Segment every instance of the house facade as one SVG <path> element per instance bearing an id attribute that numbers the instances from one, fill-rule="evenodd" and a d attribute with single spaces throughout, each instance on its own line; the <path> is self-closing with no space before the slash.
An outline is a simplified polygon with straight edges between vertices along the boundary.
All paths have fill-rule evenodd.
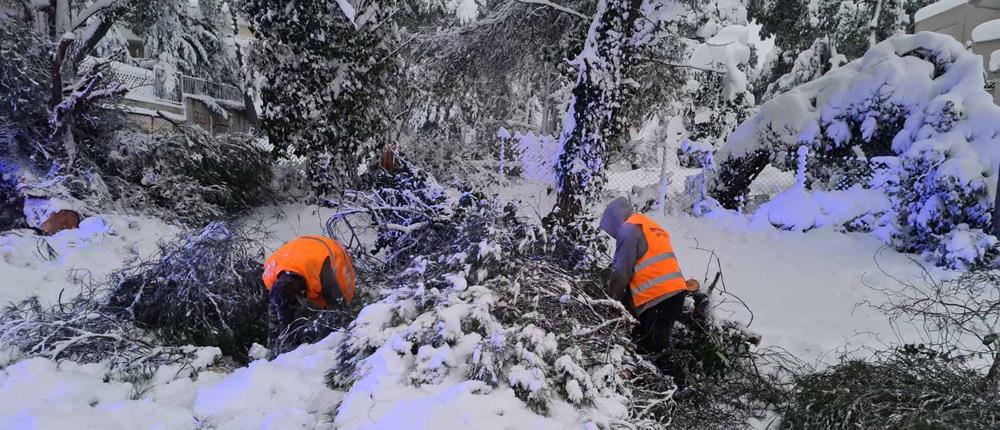
<path id="1" fill-rule="evenodd" d="M 995 102 L 1000 103 L 1000 64 L 1000 0 L 943 0 L 918 10 L 914 16 L 914 31 L 930 31 L 950 35 L 967 46 L 975 53 L 983 57 L 989 91 L 993 94 Z"/>
<path id="2" fill-rule="evenodd" d="M 98 58 L 87 58 L 81 65 L 84 69 L 99 63 L 109 68 L 115 82 L 121 83 L 128 91 L 123 98 L 121 107 L 133 122 L 142 129 L 151 132 L 172 126 L 170 122 L 185 122 L 197 125 L 214 134 L 230 132 L 249 132 L 253 126 L 256 117 L 252 101 L 246 100 L 243 89 L 182 74 L 158 66 L 140 67 L 135 64 L 156 64 L 156 61 L 141 61 L 154 56 L 146 51 L 146 41 L 127 28 L 116 25 L 112 31 L 124 41 L 129 63 Z M 238 19 L 238 29 L 228 28 L 223 29 L 232 49 L 240 49 L 252 40 L 253 36 L 245 20 Z M 10 19 L 23 20 L 22 8 L 18 2 L 0 0 L 0 19 Z M 192 14 L 200 14 L 196 7 L 192 6 Z M 46 23 L 38 21 L 37 26 L 44 27 Z M 36 21 L 42 18 L 36 15 Z"/>

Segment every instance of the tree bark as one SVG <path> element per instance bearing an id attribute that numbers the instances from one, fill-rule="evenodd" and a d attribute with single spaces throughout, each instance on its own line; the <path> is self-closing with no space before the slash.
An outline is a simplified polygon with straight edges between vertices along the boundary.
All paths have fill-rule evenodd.
<path id="1" fill-rule="evenodd" d="M 986 376 L 986 380 L 990 383 L 995 390 L 1000 391 L 1000 349 L 994 353 L 993 362 Z"/>
<path id="2" fill-rule="evenodd" d="M 50 71 L 51 89 L 49 107 L 53 108 L 62 102 L 63 92 L 64 87 L 63 83 L 62 70 L 67 50 L 74 43 L 73 39 L 64 38 L 60 40 L 57 50 L 52 62 Z"/>
<path id="3" fill-rule="evenodd" d="M 1000 169 L 998 169 L 997 180 L 997 187 L 995 196 L 992 221 L 992 233 L 995 237 L 1000 238 Z"/>

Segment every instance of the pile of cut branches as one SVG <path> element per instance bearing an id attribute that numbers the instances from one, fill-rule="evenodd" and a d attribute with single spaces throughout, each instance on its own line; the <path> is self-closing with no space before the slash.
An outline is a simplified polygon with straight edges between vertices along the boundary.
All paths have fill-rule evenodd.
<path id="1" fill-rule="evenodd" d="M 697 404 L 675 399 L 676 387 L 671 379 L 634 348 L 631 332 L 636 321 L 620 302 L 605 295 L 598 268 L 609 258 L 592 252 L 581 259 L 579 254 L 597 248 L 588 244 L 572 243 L 554 246 L 571 235 L 558 235 L 517 217 L 516 206 L 473 193 L 449 196 L 431 180 L 414 181 L 412 173 L 375 191 L 346 193 L 343 200 L 327 202 L 337 210 L 327 227 L 351 244 L 354 256 L 368 255 L 359 276 L 369 289 L 381 292 L 380 299 L 366 308 L 348 330 L 327 380 L 335 388 L 348 390 L 369 371 L 371 357 L 386 347 L 408 367 L 408 383 L 416 386 L 439 383 L 449 376 L 479 381 L 490 387 L 508 386 L 534 411 L 545 414 L 554 402 L 566 402 L 578 407 L 600 425 L 656 429 L 680 424 L 688 428 L 746 428 L 748 416 L 759 416 L 764 406 L 759 395 L 771 381 L 757 373 L 748 346 L 731 342 L 741 330 L 712 322 L 702 335 L 714 341 L 712 352 L 724 355 L 729 371 L 698 380 L 700 387 L 716 396 L 731 388 L 740 398 L 714 398 L 708 395 L 695 398 L 711 404 Z M 364 247 L 365 240 L 351 240 L 352 235 L 391 238 L 392 248 L 379 253 Z M 609 404 L 619 404 L 627 414 L 611 418 L 600 411 Z"/>
<path id="2" fill-rule="evenodd" d="M 261 239 L 250 232 L 263 230 L 224 223 L 213 223 L 202 229 L 159 244 L 159 253 L 149 258 L 136 257 L 112 275 L 106 284 L 77 280 L 83 291 L 69 300 L 47 308 L 34 299 L 9 306 L 0 318 L 0 340 L 19 349 L 23 355 L 88 362 L 109 362 L 114 366 L 129 366 L 146 362 L 169 362 L 190 351 L 190 346 L 217 346 L 223 354 L 242 362 L 249 360 L 248 352 L 254 343 L 274 345 L 268 323 L 268 301 L 261 277 L 264 250 L 259 244 Z M 294 335 L 281 338 L 286 350 L 304 342 L 314 341 L 347 324 L 345 314 L 304 309 L 293 329 Z"/>
<path id="3" fill-rule="evenodd" d="M 106 362 L 109 369 L 117 371 L 129 371 L 152 368 L 162 364 L 182 362 L 193 359 L 193 349 L 185 347 L 164 347 L 160 340 L 146 331 L 139 329 L 129 321 L 120 319 L 105 308 L 106 290 L 91 287 L 69 300 L 49 307 L 43 306 L 36 297 L 6 307 L 0 314 L 0 344 L 16 348 L 19 354 L 26 357 L 37 356 L 58 360 L 67 359 L 82 363 Z"/>
<path id="4" fill-rule="evenodd" d="M 180 237 L 177 241 L 160 243 L 158 258 L 132 261 L 112 276 L 113 291 L 107 308 L 124 320 L 131 320 L 141 327 L 156 333 L 169 344 L 188 344 L 219 347 L 225 354 L 244 359 L 253 342 L 264 343 L 268 336 L 267 301 L 261 277 L 264 252 L 258 242 L 237 226 L 217 222 L 210 224 L 200 231 Z"/>
<path id="5" fill-rule="evenodd" d="M 887 430 L 920 429 L 991 429 L 1000 427 L 1000 400 L 995 386 L 986 382 L 982 374 L 959 363 L 926 356 L 902 353 L 871 361 L 847 360 L 828 369 L 799 377 L 791 401 L 781 407 L 783 429 L 883 429 Z"/>

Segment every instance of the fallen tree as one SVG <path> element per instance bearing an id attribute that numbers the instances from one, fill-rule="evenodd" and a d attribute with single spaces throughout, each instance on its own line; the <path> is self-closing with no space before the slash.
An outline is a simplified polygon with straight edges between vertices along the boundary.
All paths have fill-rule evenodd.
<path id="1" fill-rule="evenodd" d="M 338 210 L 328 227 L 352 244 L 359 278 L 366 280 L 366 287 L 380 292 L 378 301 L 366 306 L 346 331 L 344 341 L 338 346 L 336 363 L 327 376 L 330 386 L 347 391 L 342 408 L 336 412 L 335 424 L 367 419 L 376 402 L 374 388 L 383 383 L 385 365 L 404 375 L 401 385 L 419 387 L 474 380 L 480 394 L 508 388 L 534 412 L 545 415 L 557 405 L 570 404 L 597 426 L 633 428 L 744 428 L 749 417 L 763 413 L 773 381 L 754 367 L 759 358 L 742 327 L 704 318 L 677 332 L 679 344 L 705 346 L 681 358 L 692 375 L 692 394 L 678 399 L 674 381 L 634 348 L 630 330 L 636 321 L 620 302 L 605 295 L 599 271 L 608 256 L 591 255 L 587 266 L 572 265 L 563 250 L 587 247 L 555 246 L 561 238 L 516 216 L 516 206 L 470 192 L 451 198 L 431 180 L 417 180 L 408 172 L 399 185 L 370 193 L 345 193 L 345 200 L 328 202 Z M 373 252 L 351 235 L 392 239 L 392 247 Z M 385 196 L 408 196 L 409 201 L 391 200 Z"/>

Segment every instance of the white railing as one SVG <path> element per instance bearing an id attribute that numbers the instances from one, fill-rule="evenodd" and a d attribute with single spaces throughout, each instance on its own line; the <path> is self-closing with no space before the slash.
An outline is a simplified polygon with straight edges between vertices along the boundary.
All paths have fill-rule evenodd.
<path id="1" fill-rule="evenodd" d="M 243 92 L 237 87 L 177 73 L 172 74 L 161 68 L 147 69 L 111 60 L 109 64 L 116 81 L 120 82 L 129 90 L 124 98 L 135 100 L 151 102 L 170 102 L 174 104 L 181 104 L 184 95 L 194 95 L 209 96 L 217 99 L 243 103 Z M 92 66 L 97 60 L 88 58 L 84 66 Z"/>
<path id="2" fill-rule="evenodd" d="M 189 76 L 183 75 L 181 78 L 182 84 L 181 86 L 184 94 L 201 95 L 209 96 L 216 99 L 232 101 L 242 103 L 243 99 L 242 91 L 236 87 Z"/>

